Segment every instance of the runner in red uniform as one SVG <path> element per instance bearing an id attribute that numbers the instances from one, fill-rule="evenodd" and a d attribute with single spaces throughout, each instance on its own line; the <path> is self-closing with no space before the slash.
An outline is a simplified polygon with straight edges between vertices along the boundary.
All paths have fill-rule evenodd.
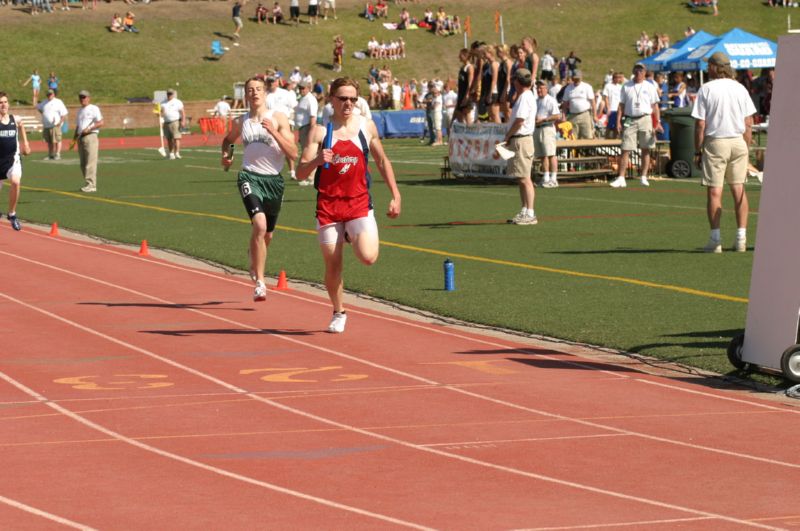
<path id="1" fill-rule="evenodd" d="M 343 248 L 345 240 L 351 244 L 355 255 L 363 264 L 370 265 L 377 260 L 379 252 L 379 239 L 369 190 L 370 178 L 367 161 L 370 152 L 378 169 L 392 196 L 387 214 L 390 218 L 399 217 L 401 209 L 401 198 L 396 183 L 392 166 L 385 154 L 374 122 L 352 112 L 358 99 L 358 83 L 350 78 L 339 78 L 332 83 L 330 91 L 333 108 L 333 136 L 331 149 L 324 149 L 326 129 L 319 125 L 311 132 L 308 146 L 304 149 L 296 177 L 302 181 L 316 171 L 315 186 L 318 191 L 316 211 L 318 238 L 326 269 L 325 284 L 333 306 L 333 317 L 328 328 L 328 332 L 339 333 L 344 331 L 347 317 L 343 305 Z"/>

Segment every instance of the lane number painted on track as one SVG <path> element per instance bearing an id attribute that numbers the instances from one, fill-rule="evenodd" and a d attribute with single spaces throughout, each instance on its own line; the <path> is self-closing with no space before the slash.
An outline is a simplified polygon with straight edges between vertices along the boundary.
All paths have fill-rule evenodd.
<path id="1" fill-rule="evenodd" d="M 270 373 L 260 376 L 261 381 L 276 383 L 319 383 L 319 379 L 295 378 L 298 376 L 319 373 L 337 371 L 344 367 L 338 366 L 324 366 L 316 368 L 275 368 L 245 369 L 240 371 L 240 374 L 245 375 L 264 373 Z M 331 376 L 324 381 L 338 382 L 362 380 L 369 377 L 365 374 L 351 374 L 337 373 L 324 375 Z"/>
<path id="2" fill-rule="evenodd" d="M 69 385 L 75 389 L 82 390 L 119 390 L 142 389 L 153 389 L 169 387 L 175 385 L 171 382 L 165 381 L 152 381 L 166 379 L 168 375 L 154 374 L 115 374 L 106 376 L 96 375 L 67 377 L 54 380 L 55 383 Z"/>

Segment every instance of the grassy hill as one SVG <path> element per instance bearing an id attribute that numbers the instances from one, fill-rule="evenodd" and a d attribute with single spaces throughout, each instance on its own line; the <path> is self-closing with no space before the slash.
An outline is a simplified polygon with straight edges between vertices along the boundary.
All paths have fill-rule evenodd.
<path id="1" fill-rule="evenodd" d="M 464 44 L 463 36 L 438 37 L 422 30 L 398 32 L 384 29 L 380 22 L 370 22 L 360 17 L 363 0 L 338 0 L 338 20 L 323 20 L 315 27 L 304 22 L 298 27 L 287 25 L 258 25 L 251 20 L 257 2 L 248 2 L 242 12 L 247 16 L 240 47 L 230 46 L 232 2 L 159 0 L 148 5 L 134 5 L 140 34 L 111 34 L 106 28 L 113 13 L 127 8 L 126 4 L 99 2 L 96 11 L 73 10 L 32 16 L 20 8 L 0 7 L 3 30 L 0 34 L 0 48 L 7 52 L 0 66 L 0 89 L 10 93 L 12 101 L 30 102 L 31 90 L 20 86 L 35 67 L 44 76 L 53 69 L 62 80 L 66 95 L 88 87 L 98 102 L 124 102 L 127 97 L 151 96 L 154 90 L 178 86 L 183 100 L 213 99 L 232 91 L 232 83 L 276 65 L 287 71 L 297 64 L 323 80 L 333 77 L 330 65 L 333 35 L 342 34 L 347 45 L 343 74 L 363 79 L 371 62 L 352 59 L 352 52 L 363 49 L 370 36 L 386 40 L 402 34 L 407 43 L 408 59 L 391 62 L 392 71 L 402 79 L 455 76 L 458 67 L 457 52 Z M 494 32 L 494 11 L 503 13 L 505 42 L 518 42 L 523 35 L 535 35 L 542 50 L 549 47 L 559 57 L 573 50 L 582 58 L 587 80 L 596 85 L 609 68 L 627 69 L 637 60 L 633 44 L 641 31 L 669 33 L 675 43 L 688 25 L 718 34 L 735 26 L 774 39 L 786 31 L 786 15 L 800 10 L 769 8 L 756 0 L 724 0 L 718 18 L 709 12 L 693 12 L 677 0 L 468 0 L 417 3 L 391 4 L 389 21 L 396 21 L 401 6 L 407 6 L 414 16 L 421 17 L 425 7 L 445 6 L 446 12 L 472 18 L 473 38 L 498 43 L 501 36 Z M 230 49 L 220 61 L 208 61 L 211 40 L 220 38 Z M 288 14 L 288 1 L 280 2 Z"/>

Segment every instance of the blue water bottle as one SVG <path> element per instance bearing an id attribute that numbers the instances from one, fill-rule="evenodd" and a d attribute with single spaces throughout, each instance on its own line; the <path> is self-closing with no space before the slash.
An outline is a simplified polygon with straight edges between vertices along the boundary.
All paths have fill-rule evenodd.
<path id="1" fill-rule="evenodd" d="M 455 289 L 454 268 L 454 264 L 449 258 L 445 260 L 443 265 L 444 269 L 444 291 L 454 291 Z"/>

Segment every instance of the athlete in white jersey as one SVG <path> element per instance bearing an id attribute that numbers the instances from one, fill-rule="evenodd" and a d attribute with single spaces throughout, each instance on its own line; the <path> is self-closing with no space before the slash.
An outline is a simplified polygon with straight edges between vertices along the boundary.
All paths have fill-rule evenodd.
<path id="1" fill-rule="evenodd" d="M 282 112 L 267 110 L 265 84 L 262 78 L 252 78 L 245 83 L 245 97 L 250 111 L 232 123 L 231 130 L 222 142 L 222 166 L 227 170 L 233 163 L 232 150 L 228 149 L 241 135 L 244 146 L 242 169 L 238 174 L 237 184 L 245 207 L 251 220 L 252 229 L 249 249 L 251 278 L 256 282 L 254 301 L 266 300 L 266 286 L 264 280 L 267 252 L 278 218 L 284 193 L 284 181 L 280 174 L 286 159 L 293 160 L 297 157 L 297 149 L 288 119 Z"/>

